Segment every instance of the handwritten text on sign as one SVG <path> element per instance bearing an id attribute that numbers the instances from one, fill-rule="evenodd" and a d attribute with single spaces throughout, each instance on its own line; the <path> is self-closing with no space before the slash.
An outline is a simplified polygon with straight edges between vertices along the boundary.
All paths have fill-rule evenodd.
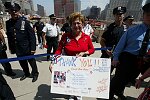
<path id="1" fill-rule="evenodd" d="M 110 76 L 110 72 L 111 60 L 106 58 L 100 58 L 82 57 L 77 57 L 79 58 L 72 56 L 61 56 L 55 60 L 55 65 L 54 63 L 53 68 L 51 82 L 51 92 L 53 93 L 64 94 L 81 96 L 90 97 L 100 98 L 104 98 L 108 99 L 109 95 L 109 90 Z"/>

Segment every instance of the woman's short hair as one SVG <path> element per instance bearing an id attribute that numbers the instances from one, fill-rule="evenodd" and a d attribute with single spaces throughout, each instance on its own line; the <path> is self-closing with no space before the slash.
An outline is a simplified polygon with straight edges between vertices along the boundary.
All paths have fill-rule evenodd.
<path id="1" fill-rule="evenodd" d="M 69 20 L 70 25 L 72 25 L 72 22 L 76 20 L 78 17 L 79 19 L 83 24 L 85 22 L 85 18 L 82 14 L 78 12 L 75 12 L 71 14 Z"/>

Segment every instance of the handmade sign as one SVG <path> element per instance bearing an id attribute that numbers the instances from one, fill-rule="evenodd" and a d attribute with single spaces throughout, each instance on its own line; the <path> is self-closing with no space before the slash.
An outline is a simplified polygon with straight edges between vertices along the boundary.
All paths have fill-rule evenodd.
<path id="1" fill-rule="evenodd" d="M 109 93 L 110 77 L 110 73 L 111 59 L 105 58 L 98 58 L 84 57 L 66 56 L 61 56 L 57 58 L 56 58 L 54 62 L 52 70 L 51 87 L 51 93 L 65 94 L 70 95 L 83 96 L 87 97 L 104 98 L 108 99 L 109 97 Z"/>

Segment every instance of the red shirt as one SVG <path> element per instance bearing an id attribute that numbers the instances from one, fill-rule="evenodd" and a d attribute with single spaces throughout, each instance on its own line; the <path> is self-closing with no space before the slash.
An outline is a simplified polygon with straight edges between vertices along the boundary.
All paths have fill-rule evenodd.
<path id="1" fill-rule="evenodd" d="M 58 49 L 56 50 L 55 54 L 57 54 L 59 55 L 63 52 L 62 51 L 64 47 L 65 54 L 69 56 L 77 56 L 75 55 L 81 53 L 79 52 L 84 52 L 88 51 L 90 53 L 88 54 L 93 54 L 95 50 L 91 40 L 90 36 L 89 36 L 84 33 L 83 32 L 81 36 L 77 41 L 74 36 L 71 36 L 73 35 L 69 33 L 65 33 L 65 35 L 64 33 L 59 43 Z"/>

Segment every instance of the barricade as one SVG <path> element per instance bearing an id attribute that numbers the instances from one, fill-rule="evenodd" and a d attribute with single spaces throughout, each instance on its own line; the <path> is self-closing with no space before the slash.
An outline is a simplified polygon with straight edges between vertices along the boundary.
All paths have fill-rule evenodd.
<path id="1" fill-rule="evenodd" d="M 52 55 L 50 54 L 45 53 L 43 54 L 39 54 L 27 56 L 19 57 L 10 58 L 6 59 L 0 59 L 0 63 L 13 62 L 13 61 L 26 60 L 28 59 L 40 57 Z M 111 47 L 106 47 L 104 48 L 95 48 L 96 51 L 101 50 L 105 50 L 113 48 Z"/>

